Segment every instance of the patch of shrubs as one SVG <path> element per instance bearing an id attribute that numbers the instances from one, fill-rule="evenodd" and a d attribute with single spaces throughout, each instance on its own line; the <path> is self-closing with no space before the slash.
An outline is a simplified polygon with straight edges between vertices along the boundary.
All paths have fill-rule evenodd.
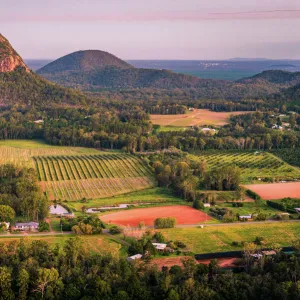
<path id="1" fill-rule="evenodd" d="M 174 228 L 176 224 L 176 219 L 173 217 L 169 217 L 165 218 L 157 218 L 154 223 L 155 228 Z"/>
<path id="2" fill-rule="evenodd" d="M 245 205 L 243 203 L 239 202 L 233 202 L 232 205 L 232 207 L 242 207 Z"/>
<path id="3" fill-rule="evenodd" d="M 246 195 L 247 195 L 253 199 L 257 201 L 261 201 L 262 199 L 259 195 L 251 190 L 247 189 L 246 191 Z"/>
<path id="4" fill-rule="evenodd" d="M 123 231 L 122 230 L 120 227 L 116 226 L 113 226 L 109 229 L 109 233 L 113 235 L 118 234 L 119 234 Z"/>

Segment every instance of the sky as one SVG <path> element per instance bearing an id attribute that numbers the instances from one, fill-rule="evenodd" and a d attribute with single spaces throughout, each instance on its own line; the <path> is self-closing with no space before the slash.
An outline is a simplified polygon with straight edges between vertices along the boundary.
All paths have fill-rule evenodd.
<path id="1" fill-rule="evenodd" d="M 67 54 L 80 50 L 95 49 L 107 51 L 123 59 L 181 59 L 186 60 L 227 59 L 235 57 L 262 57 L 274 59 L 300 59 L 300 0 L 142 0 L 0 0 L 0 33 L 6 37 L 21 56 L 26 59 L 55 59 Z"/>

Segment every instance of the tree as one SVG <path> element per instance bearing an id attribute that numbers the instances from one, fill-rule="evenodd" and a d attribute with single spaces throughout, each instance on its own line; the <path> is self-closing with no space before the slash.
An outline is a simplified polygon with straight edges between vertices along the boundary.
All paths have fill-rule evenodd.
<path id="1" fill-rule="evenodd" d="M 0 299 L 3 300 L 9 300 L 14 299 L 14 294 L 11 287 L 11 283 L 12 279 L 11 277 L 11 273 L 7 267 L 0 267 Z"/>
<path id="2" fill-rule="evenodd" d="M 36 287 L 34 291 L 40 293 L 42 297 L 43 300 L 45 298 L 44 297 L 47 292 L 47 288 L 52 285 L 52 287 L 51 291 L 49 291 L 52 295 L 51 294 L 51 298 L 55 299 L 55 295 L 53 295 L 53 293 L 56 287 L 62 287 L 62 282 L 60 278 L 59 279 L 59 274 L 57 270 L 54 268 L 49 269 L 47 268 L 40 268 L 38 271 L 38 278 L 36 283 Z M 49 297 L 46 298 L 50 298 L 50 295 L 46 295 Z"/>
<path id="3" fill-rule="evenodd" d="M 38 231 L 41 232 L 49 232 L 50 230 L 50 228 L 49 223 L 48 223 L 45 221 L 41 221 L 39 224 Z"/>
<path id="4" fill-rule="evenodd" d="M 7 205 L 0 205 L 0 222 L 11 222 L 13 221 L 15 217 L 15 213 L 14 209 Z"/>
<path id="5" fill-rule="evenodd" d="M 21 269 L 18 275 L 17 283 L 18 289 L 18 299 L 22 300 L 26 300 L 27 298 L 28 289 L 30 280 L 30 277 L 28 273 L 25 269 Z"/>

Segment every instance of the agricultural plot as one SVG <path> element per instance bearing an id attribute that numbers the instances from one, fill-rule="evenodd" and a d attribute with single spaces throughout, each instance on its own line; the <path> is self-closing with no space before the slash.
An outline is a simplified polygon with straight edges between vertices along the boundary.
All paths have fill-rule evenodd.
<path id="1" fill-rule="evenodd" d="M 0 164 L 5 164 L 10 163 L 22 167 L 30 167 L 34 168 L 34 164 L 33 157 L 42 156 L 51 156 L 68 155 L 91 154 L 97 154 L 102 153 L 94 149 L 78 147 L 63 147 L 47 145 L 41 142 L 37 141 L 11 140 L 13 141 L 0 141 Z"/>
<path id="2" fill-rule="evenodd" d="M 42 187 L 48 194 L 50 199 L 65 200 L 73 201 L 84 198 L 91 199 L 107 197 L 139 190 L 153 186 L 153 181 L 151 178 L 151 173 L 147 166 L 142 163 L 142 161 L 132 156 L 123 154 L 101 154 L 97 155 L 56 156 L 34 157 L 35 164 Z"/>
<path id="3" fill-rule="evenodd" d="M 39 141 L 0 141 L 0 164 L 11 163 L 21 167 L 31 167 L 36 169 L 41 187 L 49 196 L 50 200 L 62 200 L 75 201 L 83 198 L 92 199 L 108 197 L 152 187 L 154 183 L 151 171 L 140 159 L 130 155 L 118 153 L 106 152 L 102 152 L 95 149 L 78 147 L 63 147 L 47 145 Z"/>
<path id="4" fill-rule="evenodd" d="M 300 178 L 300 169 L 291 166 L 286 163 L 277 157 L 270 153 L 265 152 L 257 154 L 253 152 L 219 152 L 203 151 L 199 156 L 194 155 L 190 155 L 190 158 L 194 160 L 202 160 L 204 159 L 207 163 L 209 169 L 219 168 L 226 166 L 235 166 L 241 168 L 241 175 L 242 183 L 250 183 L 254 180 L 260 178 L 266 178 L 284 180 L 292 180 Z"/>
<path id="5" fill-rule="evenodd" d="M 150 119 L 153 124 L 157 124 L 163 126 L 174 126 L 178 127 L 193 126 L 198 126 L 209 125 L 222 126 L 228 123 L 231 115 L 236 115 L 250 113 L 245 111 L 227 112 L 217 112 L 211 111 L 207 109 L 195 109 L 195 110 L 186 114 L 168 115 L 150 115 Z"/>
<path id="6" fill-rule="evenodd" d="M 184 242 L 193 253 L 206 253 L 224 251 L 243 250 L 242 242 L 250 242 L 254 241 L 256 237 L 264 237 L 264 243 L 263 247 L 271 247 L 275 243 L 281 246 L 291 246 L 294 241 L 300 236 L 300 227 L 298 222 L 279 222 L 277 223 L 273 223 L 259 224 L 251 223 L 251 225 L 246 223 L 242 224 L 225 224 L 221 226 L 212 225 L 208 225 L 203 228 L 177 228 L 158 230 L 163 233 L 167 240 L 178 240 Z M 239 242 L 239 246 L 233 246 L 232 242 Z"/>
<path id="7" fill-rule="evenodd" d="M 177 224 L 196 224 L 207 221 L 212 218 L 203 212 L 187 206 L 177 205 L 173 206 L 164 206 L 158 207 L 144 208 L 134 209 L 129 214 L 127 210 L 106 214 L 100 217 L 103 222 L 127 226 L 138 226 L 140 222 L 144 222 L 144 224 L 149 226 L 153 226 L 155 219 L 160 218 L 172 217 L 176 218 Z"/>
<path id="8" fill-rule="evenodd" d="M 293 198 L 300 198 L 300 182 L 293 182 L 289 183 L 275 183 L 267 184 L 261 185 L 263 184 L 258 184 L 246 185 L 245 187 L 253 191 L 259 195 L 264 199 L 267 200 L 275 200 L 284 198 L 288 197 Z"/>

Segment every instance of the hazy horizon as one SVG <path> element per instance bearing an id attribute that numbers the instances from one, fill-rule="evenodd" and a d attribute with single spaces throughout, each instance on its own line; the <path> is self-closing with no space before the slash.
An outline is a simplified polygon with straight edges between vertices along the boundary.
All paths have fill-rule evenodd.
<path id="1" fill-rule="evenodd" d="M 180 0 L 152 0 L 151 3 L 134 0 L 113 0 L 109 1 L 81 0 L 47 1 L 29 0 L 22 2 L 15 0 L 4 0 L 0 2 L 1 15 L 0 19 L 1 33 L 9 40 L 20 55 L 27 59 L 42 59 L 53 60 L 79 50 L 95 49 L 109 52 L 125 60 L 227 60 L 235 57 L 298 60 L 300 59 L 300 36 L 294 33 L 300 26 L 300 1 L 292 0 L 263 0 L 250 2 L 241 0 L 214 0 L 209 3 L 203 0 L 188 0 L 184 2 Z"/>

